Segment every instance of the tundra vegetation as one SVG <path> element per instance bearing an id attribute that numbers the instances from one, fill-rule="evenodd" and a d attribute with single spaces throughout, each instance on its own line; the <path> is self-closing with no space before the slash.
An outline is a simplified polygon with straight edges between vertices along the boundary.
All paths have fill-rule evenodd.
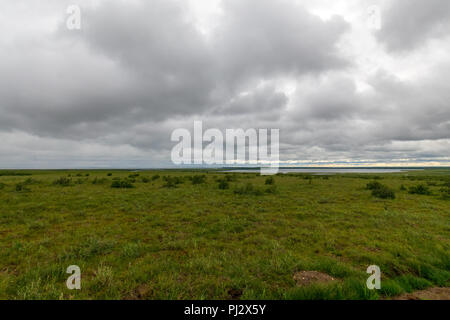
<path id="1" fill-rule="evenodd" d="M 390 298 L 400 294 L 430 287 L 450 285 L 450 169 L 429 170 L 382 174 L 341 174 L 331 175 L 279 174 L 272 178 L 253 173 L 228 173 L 211 170 L 122 171 L 118 170 L 22 171 L 0 171 L 0 299 L 369 299 Z M 293 276 L 307 271 L 324 273 L 335 281 L 299 285 Z M 378 265 L 382 271 L 381 290 L 368 290 L 366 285 L 368 265 Z M 66 288 L 67 268 L 70 264 L 81 267 L 81 290 L 70 290 Z"/>

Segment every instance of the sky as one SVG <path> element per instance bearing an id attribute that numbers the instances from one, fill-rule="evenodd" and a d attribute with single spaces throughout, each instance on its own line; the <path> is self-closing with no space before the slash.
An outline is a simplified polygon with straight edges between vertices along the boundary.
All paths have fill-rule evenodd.
<path id="1" fill-rule="evenodd" d="M 171 167 L 172 133 L 177 128 L 193 128 L 193 121 L 203 121 L 203 128 L 275 128 L 280 130 L 280 165 L 319 166 L 450 166 L 450 1 L 446 0 L 298 0 L 145 0 L 1 0 L 0 5 L 0 168 L 130 168 Z M 77 5 L 81 10 L 81 29 L 67 29 L 67 7 Z"/>

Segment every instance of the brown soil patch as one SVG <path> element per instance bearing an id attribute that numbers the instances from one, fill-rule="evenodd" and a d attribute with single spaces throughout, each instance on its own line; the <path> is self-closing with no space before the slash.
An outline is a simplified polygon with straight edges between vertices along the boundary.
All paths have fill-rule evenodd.
<path id="1" fill-rule="evenodd" d="M 146 299 L 152 295 L 153 294 L 153 290 L 148 285 L 144 284 L 139 286 L 134 290 L 127 296 L 123 299 L 128 300 L 141 300 Z"/>
<path id="2" fill-rule="evenodd" d="M 306 286 L 315 283 L 326 283 L 331 282 L 337 280 L 327 274 L 315 271 L 299 271 L 301 272 L 296 272 L 293 277 L 293 278 L 296 282 L 298 286 Z"/>
<path id="3" fill-rule="evenodd" d="M 435 288 L 431 288 L 424 290 L 418 291 L 411 293 L 407 293 L 391 299 L 395 300 L 450 300 L 450 287 L 446 287 L 440 288 L 441 287 L 436 287 Z"/>
<path id="4" fill-rule="evenodd" d="M 229 291 L 228 289 L 229 299 L 234 300 L 239 300 L 241 297 L 243 293 L 244 292 L 240 289 L 230 289 Z"/>

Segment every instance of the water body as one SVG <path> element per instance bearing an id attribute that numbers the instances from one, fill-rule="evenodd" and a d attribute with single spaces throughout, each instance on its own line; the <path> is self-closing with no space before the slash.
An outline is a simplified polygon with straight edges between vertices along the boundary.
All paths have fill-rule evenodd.
<path id="1" fill-rule="evenodd" d="M 378 168 L 280 168 L 278 172 L 281 173 L 302 173 L 325 174 L 329 174 L 352 173 L 392 173 L 405 172 L 409 171 L 424 170 L 422 169 L 418 169 L 400 168 L 396 169 Z M 224 172 L 249 173 L 258 173 L 261 171 L 258 169 L 237 169 L 235 170 L 227 170 Z"/>

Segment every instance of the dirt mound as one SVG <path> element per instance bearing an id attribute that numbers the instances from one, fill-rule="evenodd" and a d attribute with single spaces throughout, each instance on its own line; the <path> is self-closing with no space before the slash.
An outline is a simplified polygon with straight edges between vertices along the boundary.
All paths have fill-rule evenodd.
<path id="1" fill-rule="evenodd" d="M 395 300 L 450 300 L 450 287 L 444 287 L 442 288 L 438 287 L 434 287 L 436 288 L 432 288 L 411 293 L 407 293 L 394 298 L 392 299 Z"/>
<path id="2" fill-rule="evenodd" d="M 335 281 L 336 279 L 324 273 L 319 272 L 315 271 L 299 271 L 301 272 L 296 272 L 293 277 L 294 281 L 296 281 L 297 285 L 300 286 L 305 286 L 316 283 L 325 283 Z"/>

